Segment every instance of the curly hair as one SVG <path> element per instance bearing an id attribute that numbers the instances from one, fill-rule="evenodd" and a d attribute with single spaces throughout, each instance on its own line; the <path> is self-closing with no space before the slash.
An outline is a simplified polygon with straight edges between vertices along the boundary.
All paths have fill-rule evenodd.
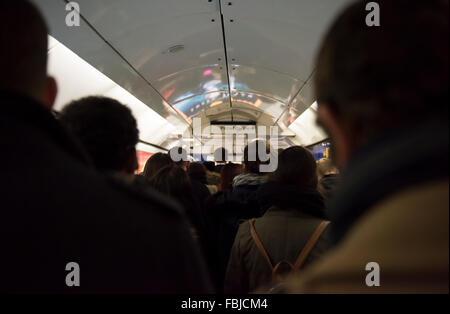
<path id="1" fill-rule="evenodd" d="M 59 120 L 78 138 L 86 150 L 90 155 L 97 169 L 106 170 L 121 171 L 131 151 L 133 151 L 139 139 L 139 133 L 136 120 L 133 116 L 130 109 L 116 100 L 106 97 L 92 96 L 73 101 L 64 108 L 59 116 Z"/>

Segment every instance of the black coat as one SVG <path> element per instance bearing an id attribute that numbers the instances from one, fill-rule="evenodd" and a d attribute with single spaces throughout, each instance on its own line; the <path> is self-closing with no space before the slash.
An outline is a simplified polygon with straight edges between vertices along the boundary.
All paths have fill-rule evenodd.
<path id="1" fill-rule="evenodd" d="M 16 95 L 2 93 L 0 103 L 0 141 L 2 149 L 0 160 L 3 167 L 1 175 L 0 244 L 1 249 L 0 268 L 0 292 L 15 293 L 29 292 L 50 293 L 130 292 L 149 293 L 196 293 L 211 292 L 211 288 L 197 244 L 191 238 L 184 214 L 179 207 L 152 190 L 137 190 L 118 179 L 112 179 L 99 174 L 82 161 L 83 156 L 71 138 L 48 111 L 32 100 Z M 80 287 L 66 287 L 66 265 L 71 261 L 80 265 Z"/>
<path id="2" fill-rule="evenodd" d="M 206 201 L 211 195 L 208 189 L 205 184 L 197 180 L 190 178 L 190 179 L 194 201 L 194 211 L 191 215 L 194 224 L 196 228 L 198 228 L 201 233 L 204 233 L 205 227 L 205 205 Z"/>
<path id="3" fill-rule="evenodd" d="M 258 192 L 259 184 L 241 184 L 228 190 L 217 193 L 208 200 L 206 208 L 207 238 L 207 248 L 206 253 L 211 272 L 213 275 L 216 286 L 219 291 L 223 286 L 223 282 L 231 248 L 240 223 L 248 219 L 262 216 L 258 200 Z"/>

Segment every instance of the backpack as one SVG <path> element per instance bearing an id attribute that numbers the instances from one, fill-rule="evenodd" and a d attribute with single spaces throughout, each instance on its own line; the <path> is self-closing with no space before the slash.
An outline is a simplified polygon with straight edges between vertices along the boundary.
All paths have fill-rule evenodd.
<path id="1" fill-rule="evenodd" d="M 287 275 L 296 273 L 303 265 L 312 250 L 323 232 L 329 223 L 329 221 L 322 221 L 314 231 L 308 240 L 298 256 L 294 264 L 290 263 L 289 261 L 283 260 L 278 262 L 277 264 L 273 265 L 271 260 L 258 235 L 256 232 L 254 224 L 256 219 L 249 220 L 250 230 L 251 235 L 254 242 L 258 250 L 264 258 L 269 266 L 272 272 L 272 280 L 273 284 L 279 285 L 284 279 Z"/>

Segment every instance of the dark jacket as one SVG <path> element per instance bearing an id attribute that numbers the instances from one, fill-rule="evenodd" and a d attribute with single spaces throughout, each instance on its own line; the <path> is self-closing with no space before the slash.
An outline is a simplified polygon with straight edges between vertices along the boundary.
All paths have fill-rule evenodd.
<path id="1" fill-rule="evenodd" d="M 379 201 L 390 196 L 396 192 L 411 186 L 425 182 L 437 181 L 448 177 L 448 121 L 444 123 L 425 123 L 406 130 L 398 131 L 392 130 L 373 139 L 356 152 L 347 166 L 340 175 L 341 181 L 335 192 L 335 196 L 330 204 L 328 212 L 333 223 L 332 228 L 333 241 L 338 244 L 341 240 L 357 221 L 364 214 Z"/>
<path id="2" fill-rule="evenodd" d="M 196 231 L 197 237 L 200 243 L 202 248 L 202 252 L 205 252 L 206 248 L 206 236 L 207 238 L 206 226 L 205 207 L 206 201 L 211 195 L 208 189 L 205 184 L 191 177 L 190 178 L 191 185 L 192 189 L 193 199 L 194 202 L 192 207 L 187 214 L 194 227 Z"/>
<path id="3" fill-rule="evenodd" d="M 195 203 L 195 213 L 194 214 L 196 223 L 196 227 L 200 228 L 203 233 L 205 226 L 205 218 L 204 216 L 206 200 L 211 196 L 209 190 L 205 184 L 195 179 L 190 178 L 192 189 L 193 196 Z"/>
<path id="4" fill-rule="evenodd" d="M 217 193 L 210 198 L 207 202 L 207 211 L 206 215 L 208 242 L 207 256 L 211 271 L 213 275 L 216 286 L 219 291 L 223 286 L 223 282 L 231 248 L 240 223 L 244 220 L 261 216 L 261 212 L 258 200 L 258 188 L 263 181 L 263 177 L 259 175 L 243 175 L 236 177 L 231 189 Z"/>
<path id="5" fill-rule="evenodd" d="M 3 167 L 1 179 L 0 240 L 1 253 L 0 264 L 0 292 L 9 293 L 191 293 L 212 292 L 197 245 L 191 238 L 184 214 L 180 208 L 152 190 L 138 190 L 117 178 L 113 179 L 99 174 L 82 161 L 83 154 L 71 138 L 48 111 L 32 100 L 24 97 L 2 92 L 0 103 L 0 141 L 2 149 L 0 160 Z M 77 262 L 80 268 L 80 287 L 66 287 L 66 263 Z"/>
<path id="6" fill-rule="evenodd" d="M 255 221 L 255 229 L 274 266 L 282 260 L 288 261 L 294 264 L 299 254 L 312 234 L 324 218 L 324 202 L 322 196 L 316 191 L 302 190 L 294 186 L 281 185 L 273 182 L 268 182 L 260 187 L 259 193 L 265 206 L 270 205 L 266 213 Z M 225 293 L 247 293 L 266 285 L 270 286 L 272 282 L 272 272 L 269 265 L 257 248 L 252 238 L 248 221 L 240 225 L 231 253 L 225 279 Z M 328 247 L 328 240 L 327 229 L 325 229 L 303 266 L 306 266 L 319 257 Z"/>

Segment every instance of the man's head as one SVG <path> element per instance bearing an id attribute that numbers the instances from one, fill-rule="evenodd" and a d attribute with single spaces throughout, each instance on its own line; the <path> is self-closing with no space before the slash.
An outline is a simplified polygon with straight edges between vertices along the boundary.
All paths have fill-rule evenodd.
<path id="1" fill-rule="evenodd" d="M 338 174 L 339 172 L 337 168 L 334 164 L 332 160 L 328 158 L 321 158 L 317 163 L 317 175 L 319 180 L 321 180 L 324 176 L 332 174 Z"/>
<path id="2" fill-rule="evenodd" d="M 56 97 L 57 92 L 57 88 L 55 80 L 47 75 L 47 42 L 48 30 L 45 22 L 38 10 L 29 2 L 29 1 L 21 0 L 14 1 L 0 1 L 0 40 L 1 44 L 0 55 L 0 67 L 2 71 L 0 78 L 0 89 L 16 92 L 32 98 L 40 102 L 48 109 L 52 107 Z"/>
<path id="3" fill-rule="evenodd" d="M 193 211 L 196 203 L 193 195 L 191 182 L 186 171 L 173 163 L 172 164 L 164 167 L 157 171 L 148 182 L 151 187 L 177 201 L 184 207 L 187 213 L 188 213 Z"/>
<path id="4" fill-rule="evenodd" d="M 243 157 L 244 171 L 247 173 L 253 173 L 257 174 L 261 172 L 260 165 L 269 163 L 270 155 L 270 148 L 269 144 L 264 141 L 260 140 L 255 141 L 251 142 L 244 148 Z"/>
<path id="5" fill-rule="evenodd" d="M 279 154 L 278 167 L 270 176 L 270 180 L 283 184 L 290 185 L 294 185 L 304 189 L 316 189 L 317 185 L 316 162 L 312 153 L 304 147 L 298 146 L 293 146 L 284 150 Z"/>
<path id="6" fill-rule="evenodd" d="M 215 170 L 215 163 L 212 161 L 205 161 L 203 164 L 207 170 L 207 171 L 214 172 Z"/>
<path id="7" fill-rule="evenodd" d="M 92 158 L 96 167 L 101 170 L 117 171 L 126 174 L 133 174 L 138 166 L 135 146 L 139 138 L 139 134 L 136 121 L 129 108 L 114 99 L 103 97 L 86 97 L 68 104 L 62 111 L 59 117 L 60 121 L 79 139 Z"/>
<path id="8" fill-rule="evenodd" d="M 448 122 L 449 46 L 448 0 L 429 0 L 415 1 L 403 0 L 387 1 L 380 0 L 380 27 L 366 25 L 366 5 L 368 1 L 358 1 L 345 10 L 334 23 L 325 38 L 319 52 L 316 63 L 315 84 L 318 105 L 318 121 L 329 133 L 333 141 L 338 165 L 342 165 L 347 162 L 355 150 L 371 138 L 392 129 L 410 127 L 429 120 L 444 119 Z"/>
<path id="9" fill-rule="evenodd" d="M 220 175 L 220 182 L 218 188 L 219 191 L 224 191 L 229 189 L 232 185 L 233 179 L 237 176 L 241 174 L 243 170 L 242 166 L 239 164 L 231 163 L 227 163 L 222 167 Z"/>

